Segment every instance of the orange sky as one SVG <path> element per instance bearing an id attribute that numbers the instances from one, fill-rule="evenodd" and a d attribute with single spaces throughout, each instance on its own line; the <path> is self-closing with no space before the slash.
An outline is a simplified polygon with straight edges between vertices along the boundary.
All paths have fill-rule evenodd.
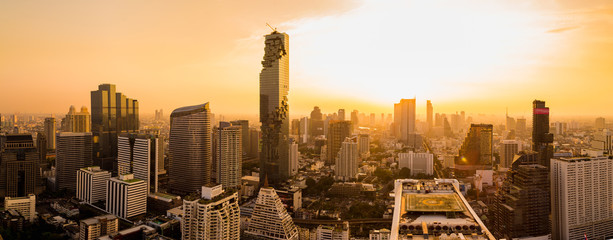
<path id="1" fill-rule="evenodd" d="M 258 78 L 263 51 L 263 36 L 270 31 L 264 24 L 268 22 L 290 35 L 290 111 L 294 116 L 306 114 L 317 104 L 325 112 L 332 112 L 339 108 L 364 112 L 390 112 L 398 99 L 417 97 L 420 111 L 425 111 L 425 99 L 432 99 L 436 113 L 460 111 L 503 114 L 506 106 L 511 114 L 529 116 L 532 99 L 546 100 L 553 112 L 562 115 L 613 115 L 613 82 L 613 4 L 608 1 L 533 0 L 485 1 L 470 0 L 460 1 L 350 1 L 283 1 L 279 0 L 257 1 L 118 1 L 1 1 L 0 9 L 0 112 L 63 113 L 72 105 L 89 107 L 89 92 L 102 83 L 115 83 L 119 91 L 140 101 L 141 114 L 148 114 L 161 107 L 167 113 L 181 106 L 210 102 L 213 112 L 224 114 L 258 114 Z"/>

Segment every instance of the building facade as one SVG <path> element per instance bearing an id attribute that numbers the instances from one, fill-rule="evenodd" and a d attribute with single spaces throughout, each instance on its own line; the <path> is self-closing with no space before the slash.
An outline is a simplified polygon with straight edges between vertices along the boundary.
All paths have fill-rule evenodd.
<path id="1" fill-rule="evenodd" d="M 96 166 L 91 167 L 83 168 L 77 171 L 76 182 L 76 197 L 81 200 L 90 204 L 93 204 L 100 201 L 105 201 L 107 193 L 106 188 L 107 181 L 111 179 L 111 173 L 107 171 L 103 170 Z"/>
<path id="2" fill-rule="evenodd" d="M 36 196 L 33 194 L 28 194 L 27 196 L 21 197 L 5 197 L 4 202 L 4 206 L 5 210 L 14 210 L 18 212 L 29 222 L 33 223 L 36 217 Z"/>
<path id="3" fill-rule="evenodd" d="M 45 134 L 47 137 L 47 149 L 55 149 L 56 147 L 56 119 L 53 117 L 48 117 L 50 118 L 45 118 L 44 123 L 44 130 Z"/>
<path id="4" fill-rule="evenodd" d="M 68 113 L 62 121 L 62 127 L 63 131 L 68 132 L 91 132 L 91 123 L 90 114 L 85 106 L 82 106 L 80 112 L 76 112 L 75 107 L 71 106 Z"/>
<path id="5" fill-rule="evenodd" d="M 281 240 L 285 239 L 298 240 L 298 231 L 291 217 L 288 213 L 276 192 L 274 188 L 263 186 L 260 190 L 252 215 L 250 223 L 245 233 L 250 237 L 256 239 L 268 239 Z"/>
<path id="6" fill-rule="evenodd" d="M 103 215 L 91 218 L 85 219 L 80 221 L 79 226 L 79 240 L 95 240 L 102 236 L 110 235 L 118 232 L 119 228 L 119 220 L 116 216 L 112 215 Z"/>
<path id="7" fill-rule="evenodd" d="M 183 201 L 183 207 L 184 213 L 181 220 L 182 239 L 189 240 L 227 240 L 240 239 L 240 210 L 238 202 L 238 192 L 234 191 L 223 192 L 221 185 L 210 187 L 202 186 L 202 196 L 194 197 L 190 196 Z"/>
<path id="8" fill-rule="evenodd" d="M 133 174 L 126 174 L 111 179 L 107 181 L 106 190 L 107 194 L 106 199 L 106 211 L 121 218 L 128 218 L 146 213 L 147 205 L 147 185 L 144 180 L 135 179 Z"/>
<path id="9" fill-rule="evenodd" d="M 503 140 L 500 149 L 500 163 L 502 167 L 506 168 L 510 168 L 516 153 L 517 154 L 520 150 L 521 152 L 520 145 L 521 143 L 515 140 Z"/>
<path id="10" fill-rule="evenodd" d="M 539 153 L 541 161 L 540 164 L 544 166 L 549 167 L 550 160 L 553 156 L 553 146 L 550 144 L 553 143 L 553 135 L 549 131 L 549 108 L 546 106 L 544 101 L 534 100 L 533 103 L 532 142 L 532 150 Z"/>
<path id="11" fill-rule="evenodd" d="M 27 134 L 8 134 L 10 135 L 0 136 L 1 149 L 0 160 L 0 197 L 8 196 L 11 197 L 22 197 L 31 194 L 38 194 L 43 192 L 44 188 L 41 184 L 41 175 L 39 169 L 40 157 L 31 135 Z"/>
<path id="12" fill-rule="evenodd" d="M 228 122 L 220 122 L 219 126 L 216 130 L 214 145 L 214 160 L 216 167 L 217 183 L 221 184 L 224 188 L 237 188 L 241 185 L 242 169 L 242 156 L 243 152 L 242 143 L 242 137 L 243 129 L 240 125 L 235 127 Z"/>
<path id="13" fill-rule="evenodd" d="M 159 181 L 159 175 L 163 172 L 164 144 L 163 138 L 158 135 L 150 134 L 120 133 L 118 140 L 118 173 L 121 175 L 133 173 L 136 179 L 144 180 L 147 184 L 148 193 L 154 193 L 158 191 Z"/>
<path id="14" fill-rule="evenodd" d="M 359 155 L 358 148 L 357 137 L 350 138 L 346 138 L 341 147 L 335 159 L 335 175 L 337 179 L 341 179 L 347 181 L 356 178 L 358 172 L 359 162 Z"/>
<path id="15" fill-rule="evenodd" d="M 401 99 L 399 103 L 394 104 L 394 132 L 397 139 L 407 144 L 409 143 L 411 134 L 415 134 L 416 128 L 415 129 L 416 115 L 416 98 L 412 99 Z"/>
<path id="16" fill-rule="evenodd" d="M 57 189 L 67 189 L 71 191 L 76 191 L 76 181 L 77 171 L 88 166 L 92 166 L 92 133 L 86 132 L 81 133 L 61 132 L 56 135 L 57 140 L 56 159 L 56 185 Z"/>
<path id="17" fill-rule="evenodd" d="M 335 163 L 335 160 L 341 147 L 343 143 L 347 137 L 351 137 L 352 133 L 351 121 L 341 121 L 333 120 L 329 122 L 329 126 L 327 138 L 327 153 L 326 164 L 330 165 Z"/>
<path id="18" fill-rule="evenodd" d="M 398 169 L 406 168 L 410 169 L 412 176 L 419 174 L 432 175 L 434 174 L 433 169 L 433 160 L 434 156 L 430 153 L 416 153 L 411 151 L 407 153 L 398 153 Z"/>
<path id="19" fill-rule="evenodd" d="M 462 173 L 462 175 L 473 175 L 476 170 L 491 170 L 493 161 L 493 125 L 489 124 L 471 124 L 469 131 L 459 151 L 459 155 L 455 162 L 456 171 Z"/>

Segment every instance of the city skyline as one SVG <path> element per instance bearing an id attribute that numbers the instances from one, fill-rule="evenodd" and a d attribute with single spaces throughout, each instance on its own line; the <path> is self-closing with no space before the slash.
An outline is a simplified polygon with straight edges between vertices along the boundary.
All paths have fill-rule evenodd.
<path id="1" fill-rule="evenodd" d="M 143 115 L 161 108 L 167 111 L 196 102 L 211 101 L 213 113 L 257 115 L 258 98 L 257 87 L 263 37 L 267 22 L 292 36 L 290 71 L 292 90 L 288 96 L 293 116 L 305 116 L 316 105 L 328 113 L 341 109 L 392 113 L 392 104 L 402 98 L 416 97 L 418 115 L 425 113 L 426 100 L 432 100 L 435 112 L 502 113 L 507 106 L 511 115 L 530 116 L 530 106 L 519 100 L 545 99 L 559 116 L 571 115 L 594 116 L 593 109 L 605 109 L 611 102 L 605 96 L 613 71 L 609 67 L 613 61 L 610 53 L 612 6 L 603 1 L 576 2 L 568 1 L 517 4 L 506 1 L 484 4 L 430 2 L 403 2 L 342 1 L 330 4 L 324 1 L 309 3 L 289 2 L 280 4 L 238 3 L 207 2 L 168 6 L 160 2 L 151 2 L 144 11 L 139 3 L 124 4 L 80 3 L 67 1 L 59 4 L 2 3 L 0 13 L 10 20 L 0 23 L 0 35 L 6 41 L 2 48 L 0 75 L 2 88 L 9 89 L 0 100 L 1 113 L 63 113 L 68 106 L 91 106 L 87 92 L 102 83 L 116 84 L 122 91 L 139 100 Z M 26 97 L 29 101 L 4 101 L 16 97 Z M 606 117 L 613 114 L 605 110 L 597 113 Z M 263 11 L 252 14 L 249 6 Z M 394 51 L 380 49 L 390 44 Z M 212 40 L 209 33 L 217 34 Z"/>

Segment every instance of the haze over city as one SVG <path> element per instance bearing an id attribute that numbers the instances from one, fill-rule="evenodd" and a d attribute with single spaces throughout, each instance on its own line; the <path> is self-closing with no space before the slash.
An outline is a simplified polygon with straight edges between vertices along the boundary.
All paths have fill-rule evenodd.
<path id="1" fill-rule="evenodd" d="M 418 114 L 425 114 L 425 99 L 432 99 L 437 112 L 465 112 L 503 115 L 506 107 L 511 115 L 528 117 L 531 113 L 529 102 L 533 99 L 547 99 L 549 105 L 556 110 L 552 116 L 611 116 L 609 91 L 613 86 L 613 5 L 608 1 L 380 1 L 320 1 L 186 1 L 172 4 L 166 1 L 113 1 L 97 2 L 59 1 L 49 2 L 5 1 L 0 4 L 0 88 L 4 90 L 0 98 L 0 111 L 4 113 L 63 113 L 69 105 L 90 106 L 89 92 L 101 83 L 114 83 L 123 92 L 140 100 L 140 114 L 152 114 L 155 109 L 171 110 L 191 103 L 210 101 L 214 113 L 256 115 L 258 107 L 258 78 L 264 33 L 270 31 L 266 22 L 291 36 L 290 87 L 290 111 L 293 116 L 307 115 L 315 104 L 325 112 L 358 109 L 362 112 L 391 113 L 393 103 L 402 98 L 417 98 Z"/>

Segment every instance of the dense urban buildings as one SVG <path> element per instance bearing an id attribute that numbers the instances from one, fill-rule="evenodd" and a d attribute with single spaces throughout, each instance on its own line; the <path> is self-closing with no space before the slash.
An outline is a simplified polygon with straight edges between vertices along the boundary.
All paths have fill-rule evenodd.
<path id="1" fill-rule="evenodd" d="M 93 144 L 94 157 L 95 163 L 105 169 L 117 173 L 116 161 L 117 153 L 117 142 L 119 133 L 126 132 L 133 132 L 138 131 L 140 125 L 139 120 L 139 104 L 137 100 L 128 98 L 121 93 L 117 92 L 115 84 L 102 84 L 98 86 L 98 90 L 91 91 L 91 130 L 95 140 Z"/>
<path id="2" fill-rule="evenodd" d="M 31 194 L 38 194 L 42 192 L 43 188 L 41 185 L 41 177 L 39 169 L 39 155 L 35 146 L 31 135 L 27 134 L 8 134 L 10 135 L 0 136 L 0 141 L 2 146 L 0 158 L 0 197 L 22 197 Z"/>
<path id="3" fill-rule="evenodd" d="M 358 172 L 359 162 L 359 155 L 358 148 L 357 137 L 348 138 L 343 141 L 340 149 L 336 157 L 335 166 L 335 177 L 342 180 L 347 181 L 356 178 Z"/>
<path id="4" fill-rule="evenodd" d="M 101 169 L 97 166 L 91 166 L 93 167 L 82 168 L 77 171 L 76 184 L 76 197 L 82 201 L 91 204 L 106 200 L 106 194 L 107 196 L 106 187 L 107 182 L 111 177 L 111 173 L 107 171 Z"/>
<path id="5" fill-rule="evenodd" d="M 164 143 L 163 138 L 157 135 L 152 134 L 120 133 L 118 140 L 118 174 L 122 175 L 132 173 L 136 179 L 144 180 L 147 184 L 148 193 L 154 193 L 158 191 L 159 181 L 159 174 L 164 170 Z"/>
<path id="6" fill-rule="evenodd" d="M 107 194 L 106 199 L 106 212 L 113 214 L 121 218 L 128 218 L 146 213 L 147 205 L 147 185 L 145 181 L 139 179 L 135 179 L 133 174 L 128 174 L 124 175 L 120 175 L 109 180 L 106 185 L 106 190 Z"/>
<path id="7" fill-rule="evenodd" d="M 88 166 L 92 166 L 92 133 L 86 132 L 79 133 L 65 132 L 59 132 L 57 136 L 56 163 L 56 186 L 58 190 L 67 189 L 73 192 L 76 190 L 76 183 L 77 171 Z"/>
<path id="8" fill-rule="evenodd" d="M 179 108 L 171 113 L 171 120 L 169 143 L 169 184 L 170 191 L 177 194 L 184 195 L 198 191 L 204 185 L 211 183 L 212 175 L 212 132 L 210 119 L 211 115 L 209 103 L 198 105 Z"/>
<path id="9" fill-rule="evenodd" d="M 66 132 L 91 132 L 91 123 L 90 114 L 86 106 L 82 106 L 80 112 L 76 112 L 75 107 L 71 106 L 69 110 L 64 119 L 62 119 L 62 130 Z"/>
<path id="10" fill-rule="evenodd" d="M 290 173 L 289 164 L 289 105 L 287 96 L 289 91 L 289 35 L 275 31 L 265 37 L 265 52 L 262 63 L 262 70 L 260 74 L 260 117 L 262 137 L 261 142 L 260 165 L 260 175 L 262 180 L 266 177 L 270 180 L 273 185 L 283 182 L 288 178 Z"/>
<path id="11" fill-rule="evenodd" d="M 351 121 L 341 121 L 333 120 L 329 122 L 329 127 L 327 139 L 327 152 L 326 163 L 331 165 L 335 163 L 335 160 L 341 147 L 343 143 L 347 137 L 351 137 L 352 133 Z"/>
<path id="12" fill-rule="evenodd" d="M 238 193 L 234 190 L 224 192 L 222 185 L 213 185 L 211 186 L 203 186 L 201 196 L 188 196 L 183 202 L 183 215 L 181 221 L 182 239 L 187 240 L 214 240 L 212 239 L 227 240 L 240 239 L 240 213 L 238 201 Z"/>
<path id="13" fill-rule="evenodd" d="M 33 194 L 28 194 L 27 196 L 21 197 L 4 197 L 4 209 L 8 210 L 11 209 L 16 211 L 20 213 L 25 219 L 33 224 L 36 216 L 36 196 Z"/>
<path id="14" fill-rule="evenodd" d="M 549 165 L 550 160 L 553 156 L 553 147 L 551 144 L 553 141 L 553 134 L 549 133 L 549 108 L 545 106 L 545 101 L 535 100 L 533 102 L 532 142 L 532 150 L 538 152 L 540 155 L 541 162 L 540 164 L 549 168 L 550 164 Z"/>
<path id="15" fill-rule="evenodd" d="M 291 240 L 298 240 L 298 231 L 291 218 L 276 192 L 274 188 L 265 186 L 261 188 L 255 204 L 250 223 L 245 233 L 249 237 L 256 239 L 273 239 L 280 240 L 284 239 Z"/>
<path id="16" fill-rule="evenodd" d="M 220 122 L 218 127 L 216 128 L 214 144 L 214 160 L 216 167 L 216 182 L 220 184 L 225 188 L 238 188 L 240 184 L 242 165 L 242 156 L 243 152 L 242 143 L 242 136 L 243 128 L 240 126 L 234 126 L 228 122 Z"/>
<path id="17" fill-rule="evenodd" d="M 606 157 L 576 157 L 568 158 L 551 159 L 550 179 L 551 189 L 551 197 L 552 239 L 602 239 L 613 235 L 613 210 L 610 205 L 613 200 L 613 179 L 610 174 L 613 170 L 613 160 Z"/>
<path id="18" fill-rule="evenodd" d="M 462 175 L 473 175 L 476 170 L 488 170 L 492 169 L 493 149 L 493 126 L 490 124 L 471 124 L 469 131 L 461 146 L 458 157 L 455 162 L 455 166 L 456 172 L 462 173 Z"/>

